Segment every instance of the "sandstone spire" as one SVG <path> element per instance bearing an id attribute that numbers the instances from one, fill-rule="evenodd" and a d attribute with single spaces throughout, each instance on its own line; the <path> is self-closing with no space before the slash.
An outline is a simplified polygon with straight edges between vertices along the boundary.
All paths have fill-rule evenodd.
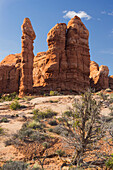
<path id="1" fill-rule="evenodd" d="M 22 96 L 28 93 L 32 93 L 33 79 L 33 60 L 34 56 L 33 51 L 33 41 L 36 37 L 35 33 L 33 29 L 30 21 L 29 18 L 25 18 L 21 27 L 22 31 L 22 49 L 21 56 L 22 54 L 21 65 L 21 75 L 20 86 L 19 95 Z"/>

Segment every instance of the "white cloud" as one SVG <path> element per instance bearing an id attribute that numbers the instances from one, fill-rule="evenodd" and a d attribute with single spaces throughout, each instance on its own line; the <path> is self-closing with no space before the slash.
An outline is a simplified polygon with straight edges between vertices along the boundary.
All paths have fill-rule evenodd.
<path id="1" fill-rule="evenodd" d="M 106 14 L 106 11 L 101 11 L 101 14 Z"/>
<path id="2" fill-rule="evenodd" d="M 63 13 L 66 13 L 67 11 L 68 10 L 64 10 Z"/>
<path id="3" fill-rule="evenodd" d="M 63 18 L 74 18 L 72 17 L 77 16 L 81 18 L 85 18 L 87 20 L 91 20 L 89 19 L 93 18 L 84 11 L 79 11 L 78 13 L 74 11 L 66 11 L 65 16 L 64 14 Z"/>
<path id="4" fill-rule="evenodd" d="M 113 16 L 113 11 L 109 13 L 107 14 Z"/>

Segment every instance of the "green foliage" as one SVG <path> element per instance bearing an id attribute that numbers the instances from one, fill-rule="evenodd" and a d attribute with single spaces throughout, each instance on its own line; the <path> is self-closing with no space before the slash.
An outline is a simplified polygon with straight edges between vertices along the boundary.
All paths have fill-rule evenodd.
<path id="1" fill-rule="evenodd" d="M 51 128 L 48 129 L 49 132 L 53 132 L 53 129 Z"/>
<path id="2" fill-rule="evenodd" d="M 48 102 L 53 103 L 58 103 L 58 100 L 51 100 Z"/>
<path id="3" fill-rule="evenodd" d="M 98 93 L 99 97 L 100 96 L 103 101 L 107 100 L 107 99 L 109 95 L 105 94 L 102 92 Z"/>
<path id="4" fill-rule="evenodd" d="M 58 151 L 57 149 L 56 154 L 61 157 L 65 155 L 65 151 L 59 150 Z"/>
<path id="5" fill-rule="evenodd" d="M 38 119 L 52 118 L 52 117 L 57 115 L 58 113 L 51 110 L 42 111 L 36 110 L 34 110 L 33 113 L 34 114 L 33 119 L 37 120 Z"/>
<path id="6" fill-rule="evenodd" d="M 7 162 L 3 165 L 2 170 L 27 170 L 28 164 L 25 163 L 20 161 L 9 161 Z"/>
<path id="7" fill-rule="evenodd" d="M 56 96 L 60 94 L 56 91 L 50 91 L 50 96 Z"/>
<path id="8" fill-rule="evenodd" d="M 42 142 L 43 147 L 47 149 L 49 147 L 49 143 L 48 142 L 44 142 L 43 144 Z"/>
<path id="9" fill-rule="evenodd" d="M 11 103 L 10 108 L 11 110 L 15 110 L 20 109 L 20 104 L 17 102 L 19 101 L 15 101 Z"/>
<path id="10" fill-rule="evenodd" d="M 51 125 L 51 126 L 55 126 L 58 125 L 57 121 L 56 120 L 52 120 L 47 123 Z"/>
<path id="11" fill-rule="evenodd" d="M 3 117 L 0 121 L 1 122 L 3 122 L 6 123 L 10 121 L 5 117 Z"/>
<path id="12" fill-rule="evenodd" d="M 71 117 L 73 114 L 74 113 L 70 110 L 66 111 L 65 110 L 64 115 L 65 115 L 69 117 Z"/>
<path id="13" fill-rule="evenodd" d="M 0 135 L 3 134 L 3 129 L 4 128 L 0 127 Z"/>
<path id="14" fill-rule="evenodd" d="M 108 159 L 105 164 L 107 168 L 112 169 L 113 169 L 113 157 L 112 157 Z"/>
<path id="15" fill-rule="evenodd" d="M 68 134 L 68 131 L 66 127 L 65 129 L 65 127 L 61 125 L 58 125 L 54 128 L 53 128 L 52 132 L 57 134 L 60 135 L 65 134 L 63 133 Z"/>
<path id="16" fill-rule="evenodd" d="M 14 99 L 19 100 L 19 98 L 17 94 L 15 93 L 17 92 L 12 92 L 14 93 L 2 95 L 0 99 L 1 102 L 6 101 L 12 101 Z"/>
<path id="17" fill-rule="evenodd" d="M 37 121 L 33 120 L 34 121 L 29 122 L 27 126 L 28 128 L 37 129 L 42 129 L 44 125 Z"/>

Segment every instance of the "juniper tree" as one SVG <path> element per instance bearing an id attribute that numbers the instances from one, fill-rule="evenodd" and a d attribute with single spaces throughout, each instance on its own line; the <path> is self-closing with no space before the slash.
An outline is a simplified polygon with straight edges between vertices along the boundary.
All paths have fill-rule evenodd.
<path id="1" fill-rule="evenodd" d="M 76 100 L 72 110 L 71 110 L 70 114 L 65 114 L 63 117 L 63 124 L 67 127 L 69 131 L 68 135 L 64 135 L 64 139 L 69 145 L 70 146 L 74 147 L 74 152 L 72 158 L 72 164 L 77 164 L 77 166 L 80 166 L 80 164 L 83 160 L 84 154 L 89 150 L 93 150 L 93 146 L 95 146 L 94 144 L 103 137 L 104 132 L 102 130 L 103 123 L 101 122 L 100 115 L 101 103 L 96 101 L 93 97 L 93 96 L 90 89 L 88 91 L 81 95 L 81 99 L 80 100 Z"/>

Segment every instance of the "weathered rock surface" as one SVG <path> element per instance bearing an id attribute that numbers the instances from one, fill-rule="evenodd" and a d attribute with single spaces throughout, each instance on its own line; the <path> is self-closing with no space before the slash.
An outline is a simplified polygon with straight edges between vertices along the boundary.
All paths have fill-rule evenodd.
<path id="1" fill-rule="evenodd" d="M 21 75 L 20 86 L 19 95 L 22 96 L 28 93 L 32 93 L 33 83 L 33 60 L 34 56 L 33 51 L 33 41 L 36 37 L 35 33 L 33 29 L 30 21 L 29 18 L 25 18 L 21 28 L 22 28 L 22 49 L 21 56 L 22 54 L 21 63 Z"/>
<path id="2" fill-rule="evenodd" d="M 91 82 L 91 86 L 93 89 L 94 87 L 96 91 L 103 89 L 109 88 L 109 77 L 108 79 L 109 70 L 107 66 L 101 65 L 99 68 L 99 66 L 96 62 L 92 61 L 90 63 L 90 77 L 91 81 L 89 82 Z"/>
<path id="3" fill-rule="evenodd" d="M 109 78 L 109 86 L 113 91 L 113 76 L 112 74 Z"/>
<path id="4" fill-rule="evenodd" d="M 12 54 L 7 56 L 2 60 L 2 62 L 0 64 L 0 93 L 11 93 L 15 91 L 16 92 L 18 92 L 20 83 L 21 70 L 20 70 L 21 54 Z"/>
<path id="5" fill-rule="evenodd" d="M 83 91 L 87 88 L 88 88 L 90 84 L 89 81 L 89 77 L 90 69 L 89 71 L 90 58 L 88 41 L 89 33 L 88 31 L 82 22 L 79 18 L 75 16 L 74 18 L 69 21 L 68 26 L 67 25 L 63 23 L 57 24 L 50 30 L 47 37 L 48 47 L 48 48 L 47 52 L 42 53 L 38 53 L 36 57 L 34 59 L 34 68 L 33 72 L 34 86 L 40 86 L 45 87 L 49 90 L 68 91 L 73 90 L 71 91 L 79 92 Z"/>

